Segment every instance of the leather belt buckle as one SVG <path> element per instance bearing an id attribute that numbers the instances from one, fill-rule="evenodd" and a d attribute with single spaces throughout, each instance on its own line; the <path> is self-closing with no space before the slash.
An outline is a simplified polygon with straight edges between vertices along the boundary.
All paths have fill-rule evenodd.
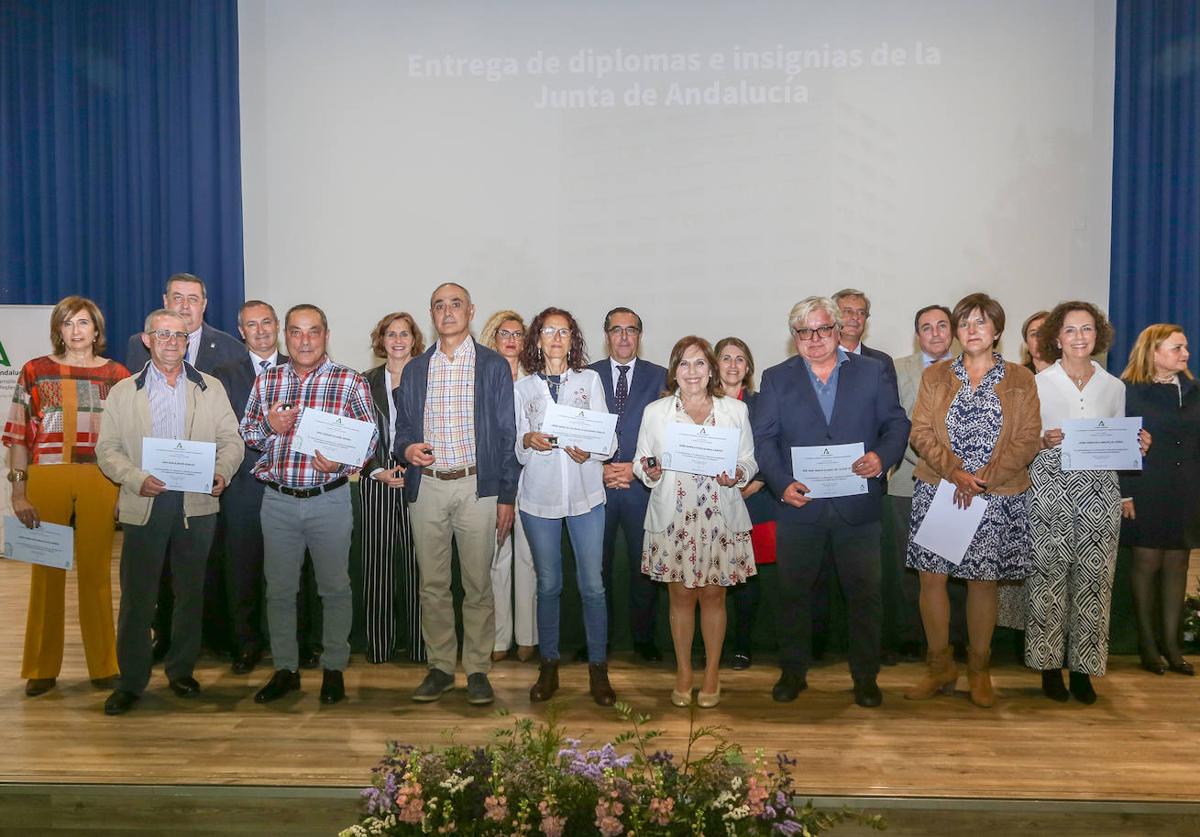
<path id="1" fill-rule="evenodd" d="M 476 465 L 471 465 L 463 468 L 444 470 L 439 471 L 431 468 L 425 467 L 421 468 L 421 473 L 426 476 L 445 481 L 456 480 L 477 474 L 478 469 Z"/>
<path id="2" fill-rule="evenodd" d="M 348 477 L 344 476 L 323 485 L 304 489 L 290 487 L 271 481 L 266 481 L 265 485 L 282 494 L 299 499 L 309 499 L 336 489 L 348 482 Z"/>

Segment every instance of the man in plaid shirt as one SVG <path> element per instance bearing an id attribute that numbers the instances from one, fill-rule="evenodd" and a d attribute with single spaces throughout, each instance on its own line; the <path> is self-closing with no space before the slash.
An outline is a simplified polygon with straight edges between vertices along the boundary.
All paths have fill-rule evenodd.
<path id="1" fill-rule="evenodd" d="M 292 448 L 301 411 L 312 409 L 373 423 L 372 400 L 366 380 L 353 370 L 330 361 L 326 352 L 328 325 L 324 311 L 312 305 L 296 305 L 286 313 L 284 332 L 290 361 L 261 373 L 252 389 L 239 430 L 247 445 L 263 452 L 252 473 L 266 485 L 261 509 L 268 622 L 275 673 L 254 699 L 266 704 L 300 687 L 295 601 L 306 548 L 310 552 L 323 608 L 322 703 L 331 704 L 344 699 L 343 671 L 349 661 L 349 638 L 352 622 L 352 599 L 348 568 L 353 516 L 347 478 L 360 468 L 331 461 L 318 450 L 311 457 Z M 378 440 L 373 433 L 368 457 Z"/>

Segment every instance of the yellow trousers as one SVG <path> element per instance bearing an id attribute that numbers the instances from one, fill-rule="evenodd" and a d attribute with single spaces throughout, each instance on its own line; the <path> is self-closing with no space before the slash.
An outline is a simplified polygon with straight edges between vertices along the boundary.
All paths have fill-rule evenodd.
<path id="1" fill-rule="evenodd" d="M 74 563 L 77 574 L 80 627 L 89 675 L 93 679 L 110 677 L 118 673 L 115 640 L 111 579 L 112 544 L 115 525 L 114 514 L 119 488 L 106 478 L 96 464 L 55 464 L 30 466 L 26 494 L 43 522 L 69 525 L 74 515 Z M 32 564 L 31 587 L 21 677 L 28 679 L 56 678 L 61 670 L 64 642 L 66 571 Z"/>

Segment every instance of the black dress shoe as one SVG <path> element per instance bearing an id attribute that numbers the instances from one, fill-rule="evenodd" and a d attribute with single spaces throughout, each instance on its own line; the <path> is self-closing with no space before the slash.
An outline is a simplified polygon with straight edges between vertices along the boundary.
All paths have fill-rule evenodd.
<path id="1" fill-rule="evenodd" d="M 323 679 L 319 699 L 322 704 L 330 705 L 339 702 L 345 698 L 343 671 L 326 669 L 323 674 Z"/>
<path id="2" fill-rule="evenodd" d="M 237 655 L 231 666 L 232 673 L 242 675 L 252 672 L 261 659 L 262 653 L 258 650 L 252 651 L 244 651 Z"/>
<path id="3" fill-rule="evenodd" d="M 170 644 L 169 640 L 156 636 L 153 641 L 152 646 L 152 660 L 156 663 L 161 662 L 166 656 L 170 648 Z"/>
<path id="4" fill-rule="evenodd" d="M 752 658 L 750 653 L 746 652 L 735 652 L 732 657 L 732 661 L 731 666 L 733 670 L 745 670 L 750 668 L 752 663 Z"/>
<path id="5" fill-rule="evenodd" d="M 193 677 L 185 676 L 169 681 L 169 687 L 178 697 L 185 698 L 189 698 L 197 696 L 200 692 L 200 684 Z"/>
<path id="6" fill-rule="evenodd" d="M 644 661 L 654 663 L 661 662 L 663 658 L 661 653 L 653 641 L 634 643 L 634 650 Z"/>
<path id="7" fill-rule="evenodd" d="M 320 653 L 308 647 L 301 647 L 299 650 L 299 664 L 300 668 L 311 670 L 317 668 L 320 664 Z"/>
<path id="8" fill-rule="evenodd" d="M 772 691 L 772 699 L 778 702 L 789 702 L 795 700 L 798 695 L 807 688 L 805 673 L 783 670 Z"/>
<path id="9" fill-rule="evenodd" d="M 1071 695 L 1075 697 L 1078 701 L 1086 705 L 1094 704 L 1097 700 L 1097 696 L 1091 683 L 1090 678 L 1087 674 L 1071 671 L 1069 674 L 1069 690 Z"/>
<path id="10" fill-rule="evenodd" d="M 1144 670 L 1157 675 L 1164 675 L 1167 670 L 1167 663 L 1160 657 L 1154 660 L 1150 660 L 1143 658 L 1140 663 L 1140 667 Z"/>
<path id="11" fill-rule="evenodd" d="M 1057 702 L 1068 702 L 1070 694 L 1064 684 L 1062 677 L 1061 669 L 1050 669 L 1042 671 L 1042 689 L 1045 696 Z"/>
<path id="12" fill-rule="evenodd" d="M 121 690 L 115 690 L 106 700 L 104 706 L 104 711 L 106 715 L 114 716 L 123 714 L 129 711 L 138 700 L 139 696 L 130 692 Z"/>
<path id="13" fill-rule="evenodd" d="M 270 681 L 261 689 L 257 692 L 254 699 L 256 703 L 267 703 L 279 699 L 289 692 L 300 689 L 300 677 L 298 673 L 285 669 L 276 670 Z"/>
<path id="14" fill-rule="evenodd" d="M 882 702 L 882 695 L 874 677 L 854 679 L 853 691 L 855 703 L 860 706 L 869 708 L 878 707 Z"/>
<path id="15" fill-rule="evenodd" d="M 1194 676 L 1195 672 L 1193 664 L 1188 661 L 1181 658 L 1178 662 L 1169 663 L 1167 667 L 1169 671 L 1187 676 Z"/>

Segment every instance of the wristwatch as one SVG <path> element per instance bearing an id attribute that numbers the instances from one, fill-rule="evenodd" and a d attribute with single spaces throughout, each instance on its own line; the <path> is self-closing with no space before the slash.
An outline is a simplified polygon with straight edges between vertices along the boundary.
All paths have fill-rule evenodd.
<path id="1" fill-rule="evenodd" d="M 7 480 L 11 483 L 15 483 L 28 480 L 28 476 L 27 471 L 23 469 L 15 469 L 10 469 L 7 475 Z"/>

